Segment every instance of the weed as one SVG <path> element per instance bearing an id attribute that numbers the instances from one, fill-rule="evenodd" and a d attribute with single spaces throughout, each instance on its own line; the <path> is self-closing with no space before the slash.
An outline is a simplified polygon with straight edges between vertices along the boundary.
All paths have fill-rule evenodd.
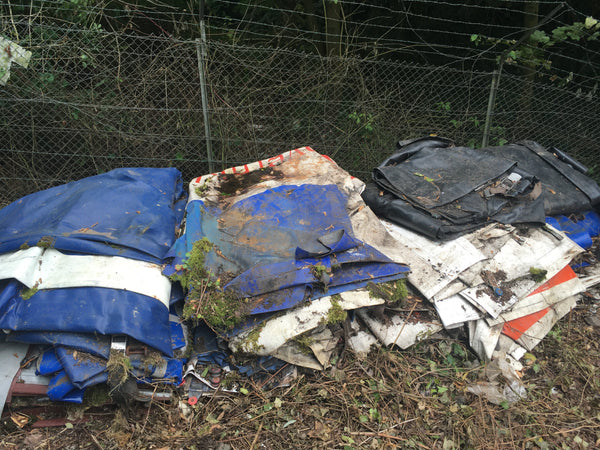
<path id="1" fill-rule="evenodd" d="M 146 357 L 141 360 L 141 365 L 143 369 L 146 374 L 150 375 L 154 369 L 164 363 L 164 360 L 160 352 L 154 351 L 149 353 Z"/>
<path id="2" fill-rule="evenodd" d="M 23 300 L 27 300 L 31 298 L 34 294 L 38 292 L 38 289 L 37 285 L 31 288 L 23 289 L 20 294 L 20 295 Z"/>
<path id="3" fill-rule="evenodd" d="M 206 237 L 194 243 L 191 251 L 186 254 L 187 259 L 180 265 L 175 268 L 180 272 L 170 277 L 172 281 L 179 281 L 188 292 L 183 312 L 183 319 L 196 321 L 202 319 L 210 326 L 218 330 L 231 329 L 241 322 L 245 316 L 243 312 L 243 299 L 223 290 L 220 284 L 220 280 L 209 270 L 205 266 L 205 258 L 207 253 L 213 249 L 213 245 Z"/>
<path id="4" fill-rule="evenodd" d="M 328 285 L 330 280 L 329 273 L 328 269 L 323 265 L 321 263 L 311 266 L 310 270 L 313 275 L 318 281 L 319 285 L 322 287 L 324 292 L 328 292 Z"/>
<path id="5" fill-rule="evenodd" d="M 30 248 L 30 247 L 27 242 L 25 242 L 18 248 L 21 250 L 26 250 Z"/>
<path id="6" fill-rule="evenodd" d="M 247 336 L 244 340 L 242 347 L 246 349 L 247 352 L 252 353 L 257 353 L 263 346 L 258 344 L 258 341 L 265 324 L 266 323 L 262 323 L 262 324 L 253 329 Z"/>
<path id="7" fill-rule="evenodd" d="M 314 339 L 307 333 L 302 334 L 294 338 L 294 342 L 298 345 L 300 352 L 307 355 L 311 355 L 313 354 L 312 350 L 310 346 L 314 343 Z"/>
<path id="8" fill-rule="evenodd" d="M 399 306 L 405 306 L 405 303 L 408 296 L 408 289 L 404 279 L 382 283 L 376 283 L 370 282 L 366 285 L 371 298 L 380 298 L 391 304 L 396 304 Z"/>
<path id="9" fill-rule="evenodd" d="M 109 384 L 116 387 L 124 384 L 127 380 L 132 367 L 130 359 L 122 352 L 115 350 L 111 350 L 108 362 L 107 363 L 107 368 L 109 380 Z"/>

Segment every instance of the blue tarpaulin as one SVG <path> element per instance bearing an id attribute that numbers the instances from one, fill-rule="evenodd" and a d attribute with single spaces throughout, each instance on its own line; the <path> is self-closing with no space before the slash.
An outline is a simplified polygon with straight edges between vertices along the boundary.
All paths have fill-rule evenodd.
<path id="1" fill-rule="evenodd" d="M 166 253 L 173 244 L 182 219 L 187 198 L 179 171 L 175 169 L 127 168 L 84 179 L 29 195 L 0 210 L 0 255 L 21 254 L 29 246 L 50 248 L 65 255 L 91 255 L 120 258 L 99 261 L 110 268 L 112 261 L 140 261 L 156 268 L 156 276 L 160 277 L 160 266 Z M 8 341 L 54 346 L 45 354 L 40 373 L 54 374 L 48 392 L 49 398 L 80 402 L 84 388 L 107 381 L 106 363 L 110 354 L 110 335 L 126 335 L 169 356 L 173 355 L 172 334 L 176 334 L 178 348 L 183 338 L 181 330 L 169 321 L 169 291 L 150 296 L 124 288 L 109 288 L 96 286 L 91 273 L 88 285 L 47 289 L 26 286 L 13 277 L 0 280 L 0 328 L 11 331 L 7 337 Z M 180 380 L 183 363 L 167 358 L 159 376 Z M 137 361 L 134 366 L 142 367 L 143 361 Z M 3 266 L 10 271 L 10 261 Z M 153 272 L 146 272 L 145 276 L 153 276 Z M 50 273 L 61 271 L 50 268 Z"/>
<path id="2" fill-rule="evenodd" d="M 222 203 L 198 200 L 188 203 L 185 233 L 177 242 L 169 255 L 175 258 L 165 273 L 172 273 L 176 267 L 183 264 L 196 241 L 206 237 L 214 246 L 205 258 L 205 268 L 217 277 L 233 278 L 224 289 L 246 299 L 250 314 L 270 313 L 295 306 L 300 302 L 359 288 L 370 282 L 379 282 L 402 278 L 410 269 L 405 265 L 395 263 L 372 247 L 355 238 L 346 207 L 348 199 L 335 184 L 319 185 L 306 184 L 277 186 L 238 200 L 226 197 Z M 321 266 L 319 271 L 314 266 Z"/>
<path id="3" fill-rule="evenodd" d="M 16 201 L 0 210 L 0 253 L 15 251 L 24 245 L 35 246 L 41 239 L 49 246 L 61 251 L 95 255 L 118 256 L 159 263 L 174 242 L 175 230 L 183 218 L 186 196 L 179 171 L 174 168 L 159 169 L 147 168 L 123 168 L 31 194 Z"/>

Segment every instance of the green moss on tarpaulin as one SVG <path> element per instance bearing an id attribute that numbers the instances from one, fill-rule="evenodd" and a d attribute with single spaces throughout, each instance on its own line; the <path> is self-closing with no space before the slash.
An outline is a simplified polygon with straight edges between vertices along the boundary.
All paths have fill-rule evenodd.
<path id="1" fill-rule="evenodd" d="M 186 257 L 181 266 L 176 267 L 179 273 L 171 277 L 171 281 L 179 281 L 184 289 L 188 291 L 183 312 L 184 319 L 190 319 L 194 321 L 203 320 L 214 329 L 218 330 L 231 329 L 240 323 L 245 316 L 243 312 L 244 299 L 223 290 L 218 277 L 205 267 L 206 254 L 213 249 L 213 244 L 206 238 L 194 242 L 191 252 L 186 253 Z"/>
<path id="2" fill-rule="evenodd" d="M 404 279 L 382 283 L 376 283 L 370 282 L 366 285 L 371 298 L 380 298 L 384 300 L 388 303 L 397 304 L 401 306 L 404 304 L 408 296 L 408 289 Z"/>
<path id="3" fill-rule="evenodd" d="M 258 326 L 251 331 L 244 340 L 242 346 L 247 352 L 252 353 L 256 353 L 265 346 L 257 344 L 259 339 L 262 331 L 264 328 L 265 324 L 264 322 Z"/>
<path id="4" fill-rule="evenodd" d="M 114 387 L 123 385 L 126 381 L 132 368 L 131 360 L 123 353 L 117 350 L 111 350 L 107 365 L 109 384 Z"/>
<path id="5" fill-rule="evenodd" d="M 27 300 L 31 298 L 34 294 L 38 292 L 38 290 L 37 286 L 35 286 L 31 288 L 24 289 L 20 292 L 20 296 L 21 296 L 23 300 Z"/>
<path id="6" fill-rule="evenodd" d="M 54 247 L 55 240 L 56 239 L 51 236 L 44 236 L 37 242 L 36 247 L 47 248 L 45 249 Z"/>
<path id="7" fill-rule="evenodd" d="M 342 307 L 339 301 L 342 298 L 336 295 L 331 298 L 331 307 L 329 308 L 325 322 L 328 324 L 334 324 L 339 323 L 345 321 L 347 317 L 347 313 Z"/>
<path id="8" fill-rule="evenodd" d="M 530 266 L 529 272 L 532 278 L 535 282 L 541 282 L 546 279 L 547 271 L 547 270 L 531 267 Z"/>
<path id="9" fill-rule="evenodd" d="M 311 346 L 314 342 L 314 340 L 309 334 L 312 330 L 309 332 L 307 332 L 295 337 L 293 340 L 298 346 L 300 352 L 306 355 L 312 355 L 313 353 Z"/>

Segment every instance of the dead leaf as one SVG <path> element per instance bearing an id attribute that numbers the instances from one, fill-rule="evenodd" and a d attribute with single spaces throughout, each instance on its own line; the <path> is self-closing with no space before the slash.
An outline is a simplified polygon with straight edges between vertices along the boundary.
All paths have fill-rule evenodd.
<path id="1" fill-rule="evenodd" d="M 27 415 L 20 413 L 16 412 L 11 415 L 11 419 L 19 428 L 23 428 L 29 422 L 29 418 Z"/>

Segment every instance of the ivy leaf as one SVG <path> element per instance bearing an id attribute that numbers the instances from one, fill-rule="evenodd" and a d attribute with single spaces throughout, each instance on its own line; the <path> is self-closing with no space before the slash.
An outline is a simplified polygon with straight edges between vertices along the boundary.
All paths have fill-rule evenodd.
<path id="1" fill-rule="evenodd" d="M 539 30 L 537 30 L 532 33 L 530 38 L 532 42 L 534 42 L 542 44 L 546 44 L 550 41 L 550 37 L 543 31 Z"/>

